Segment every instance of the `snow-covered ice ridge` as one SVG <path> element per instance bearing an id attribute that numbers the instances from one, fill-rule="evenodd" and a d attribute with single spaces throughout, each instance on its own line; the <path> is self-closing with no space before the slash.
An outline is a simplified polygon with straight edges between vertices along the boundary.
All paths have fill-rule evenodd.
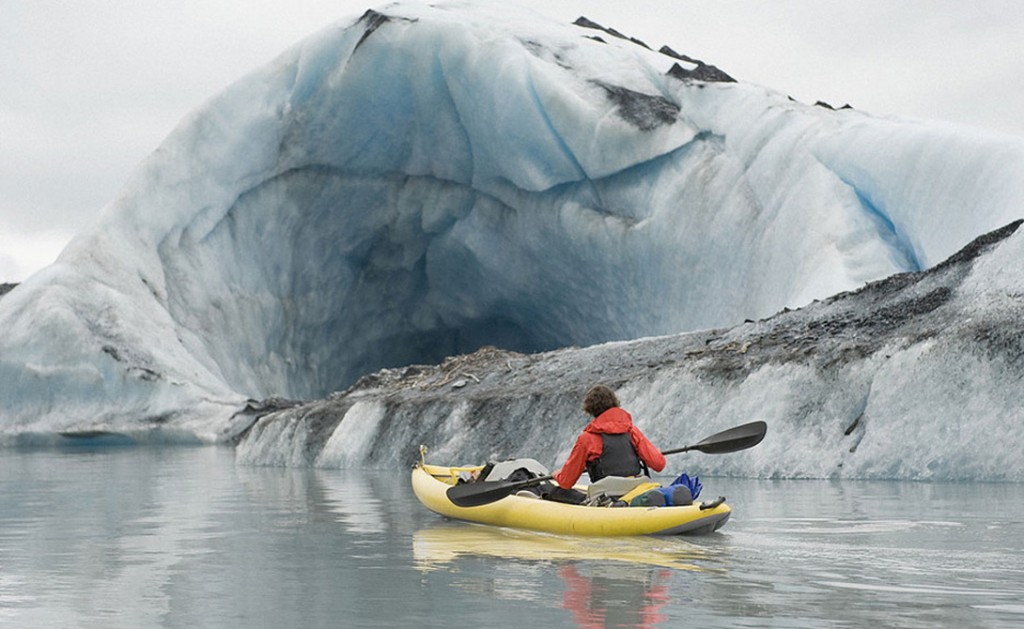
<path id="1" fill-rule="evenodd" d="M 432 362 L 490 345 L 525 353 L 718 328 L 792 308 L 890 276 L 930 268 L 981 234 L 1010 223 L 1024 213 L 1024 141 L 938 123 L 875 118 L 860 112 L 803 105 L 763 87 L 735 81 L 713 66 L 667 50 L 661 53 L 587 24 L 562 26 L 500 2 L 395 3 L 327 27 L 232 86 L 187 118 L 139 168 L 93 229 L 78 236 L 53 264 L 0 299 L 0 434 L 15 442 L 90 431 L 118 432 L 139 439 L 232 440 L 251 423 L 250 400 L 321 397 L 383 367 Z M 1020 292 L 1012 287 L 972 306 L 1011 308 Z M 534 422 L 510 410 L 507 426 Z"/>

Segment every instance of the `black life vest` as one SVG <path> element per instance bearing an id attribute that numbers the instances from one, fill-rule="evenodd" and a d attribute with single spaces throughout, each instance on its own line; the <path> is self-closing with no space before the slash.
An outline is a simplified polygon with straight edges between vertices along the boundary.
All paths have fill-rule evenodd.
<path id="1" fill-rule="evenodd" d="M 607 476 L 636 476 L 646 471 L 646 467 L 642 463 L 631 441 L 630 434 L 626 433 L 613 434 L 601 433 L 602 443 L 602 451 L 600 456 L 588 462 L 586 468 L 592 483 Z"/>

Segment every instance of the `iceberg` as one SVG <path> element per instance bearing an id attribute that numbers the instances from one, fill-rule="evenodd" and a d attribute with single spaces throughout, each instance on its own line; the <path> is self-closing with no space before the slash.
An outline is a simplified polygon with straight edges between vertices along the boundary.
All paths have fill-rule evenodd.
<path id="1" fill-rule="evenodd" d="M 557 381 L 568 368 L 623 385 L 651 421 L 644 429 L 667 440 L 678 434 L 667 409 L 684 408 L 697 429 L 776 408 L 774 433 L 828 444 L 811 458 L 743 459 L 722 471 L 763 475 L 833 475 L 842 439 L 830 442 L 808 412 L 782 412 L 814 405 L 821 388 L 799 386 L 812 375 L 791 363 L 766 363 L 743 377 L 777 382 L 777 387 L 743 389 L 731 373 L 696 371 L 674 384 L 673 349 L 644 349 L 643 339 L 677 337 L 681 348 L 747 320 L 756 321 L 888 278 L 930 270 L 981 235 L 1013 223 L 1024 208 L 1024 141 L 951 125 L 876 118 L 861 112 L 804 105 L 766 88 L 735 81 L 720 69 L 665 47 L 658 51 L 585 20 L 565 26 L 503 3 L 447 2 L 431 5 L 396 3 L 332 24 L 234 84 L 186 118 L 136 171 L 93 228 L 75 237 L 56 262 L 0 298 L 0 440 L 18 444 L 114 433 L 140 441 L 240 442 L 245 461 L 296 464 L 386 464 L 409 456 L 411 409 L 354 385 L 363 375 L 474 356 L 481 347 L 501 347 L 509 366 L 544 355 L 544 377 Z M 532 401 L 491 394 L 499 414 L 452 404 L 479 384 L 467 375 L 468 384 L 436 404 L 435 429 L 455 435 L 436 445 L 453 456 L 474 454 L 515 437 L 553 458 L 569 432 L 563 415 L 577 405 L 575 384 Z M 1019 236 L 1008 236 L 969 271 L 989 278 L 951 285 L 949 301 L 975 322 L 1018 309 Z M 862 376 L 843 393 L 871 411 L 858 425 L 901 427 L 921 419 L 904 399 L 877 385 L 879 369 L 862 367 Z M 979 401 L 1008 396 L 1013 383 L 978 356 Z M 925 478 L 918 468 L 847 463 L 842 474 Z M 953 380 L 904 369 L 902 381 L 927 397 Z M 962 468 L 971 477 L 1003 477 L 981 464 Z M 891 444 L 876 460 L 901 461 L 901 448 Z M 318 398 L 341 407 L 296 405 L 286 401 Z M 955 406 L 928 420 L 950 427 Z M 645 380 L 622 375 L 633 363 L 644 365 Z M 909 343 L 896 356 L 911 356 L 922 344 Z M 489 428 L 455 430 L 486 418 Z M 892 341 L 878 340 L 865 361 Z M 816 350 L 801 336 L 800 351 Z M 839 421 L 853 423 L 845 405 Z"/>

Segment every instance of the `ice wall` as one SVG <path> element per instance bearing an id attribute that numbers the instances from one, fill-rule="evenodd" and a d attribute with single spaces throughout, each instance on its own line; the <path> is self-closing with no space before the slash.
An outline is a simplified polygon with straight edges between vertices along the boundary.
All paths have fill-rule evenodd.
<path id="1" fill-rule="evenodd" d="M 500 2 L 397 3 L 332 25 L 235 84 L 188 117 L 135 173 L 95 227 L 74 240 L 57 262 L 0 299 L 0 431 L 8 435 L 102 430 L 173 438 L 230 439 L 247 424 L 240 411 L 250 398 L 323 396 L 380 367 L 435 361 L 489 344 L 525 352 L 682 332 L 763 317 L 898 272 L 928 267 L 976 235 L 1018 217 L 1024 196 L 1024 143 L 940 125 L 875 119 L 862 113 L 805 106 L 757 85 L 687 78 L 672 67 L 697 70 L 701 65 L 584 27 L 555 24 Z"/>
<path id="2" fill-rule="evenodd" d="M 463 464 L 530 456 L 554 468 L 564 462 L 577 433 L 589 420 L 578 407 L 582 395 L 593 382 L 611 383 L 644 432 L 664 449 L 690 445 L 711 434 L 758 418 L 769 423 L 767 438 L 752 450 L 724 455 L 685 454 L 672 456 L 666 474 L 688 473 L 793 478 L 858 478 L 934 480 L 1024 481 L 1024 461 L 1018 451 L 1024 435 L 1024 413 L 1018 400 L 1024 377 L 1024 297 L 1020 281 L 1024 265 L 1024 234 L 1018 221 L 975 241 L 947 262 L 926 272 L 896 275 L 799 310 L 729 328 L 526 355 L 490 349 L 429 366 L 381 371 L 343 395 L 265 415 L 246 433 L 237 450 L 240 462 L 264 465 L 405 468 L 418 458 L 417 444 L 429 446 L 428 463 Z"/>

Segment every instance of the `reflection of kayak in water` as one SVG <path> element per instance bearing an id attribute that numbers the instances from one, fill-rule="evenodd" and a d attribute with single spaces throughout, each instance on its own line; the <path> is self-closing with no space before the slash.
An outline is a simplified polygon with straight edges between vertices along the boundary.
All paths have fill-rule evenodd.
<path id="1" fill-rule="evenodd" d="M 415 494 L 422 504 L 433 511 L 447 517 L 486 524 L 561 534 L 615 537 L 621 536 L 699 534 L 710 533 L 724 525 L 731 513 L 730 507 L 723 502 L 718 504 L 697 502 L 687 506 L 627 507 L 592 506 L 568 504 L 513 494 L 479 506 L 462 507 L 455 504 L 448 497 L 447 490 L 455 485 L 460 472 L 474 471 L 481 468 L 458 468 L 430 465 L 420 462 L 412 471 L 412 485 Z"/>
<path id="2" fill-rule="evenodd" d="M 546 561 L 550 562 L 571 561 L 613 562 L 683 570 L 705 570 L 691 562 L 709 558 L 710 554 L 698 548 L 681 546 L 682 542 L 669 542 L 656 538 L 587 538 L 539 533 L 505 528 L 484 527 L 472 525 L 437 526 L 420 530 L 413 535 L 413 554 L 416 567 L 424 571 L 440 569 L 464 556 L 479 556 L 526 561 Z M 628 570 L 616 570 L 616 574 L 629 577 Z"/>
<path id="3" fill-rule="evenodd" d="M 667 620 L 659 611 L 674 597 L 670 587 L 675 570 L 705 570 L 688 562 L 712 558 L 712 554 L 678 539 L 647 537 L 617 538 L 586 538 L 459 523 L 451 523 L 416 531 L 413 536 L 414 566 L 425 574 L 435 571 L 445 575 L 465 569 L 468 574 L 472 568 L 453 563 L 465 558 L 494 558 L 480 575 L 448 581 L 452 586 L 469 588 L 477 596 L 483 586 L 490 597 L 520 600 L 552 601 L 571 613 L 577 627 L 654 627 Z M 541 584 L 533 578 L 515 578 L 518 574 L 535 575 L 534 565 L 544 565 L 546 575 L 552 565 L 563 584 L 562 592 Z M 515 565 L 522 565 L 525 572 L 518 572 Z"/>

